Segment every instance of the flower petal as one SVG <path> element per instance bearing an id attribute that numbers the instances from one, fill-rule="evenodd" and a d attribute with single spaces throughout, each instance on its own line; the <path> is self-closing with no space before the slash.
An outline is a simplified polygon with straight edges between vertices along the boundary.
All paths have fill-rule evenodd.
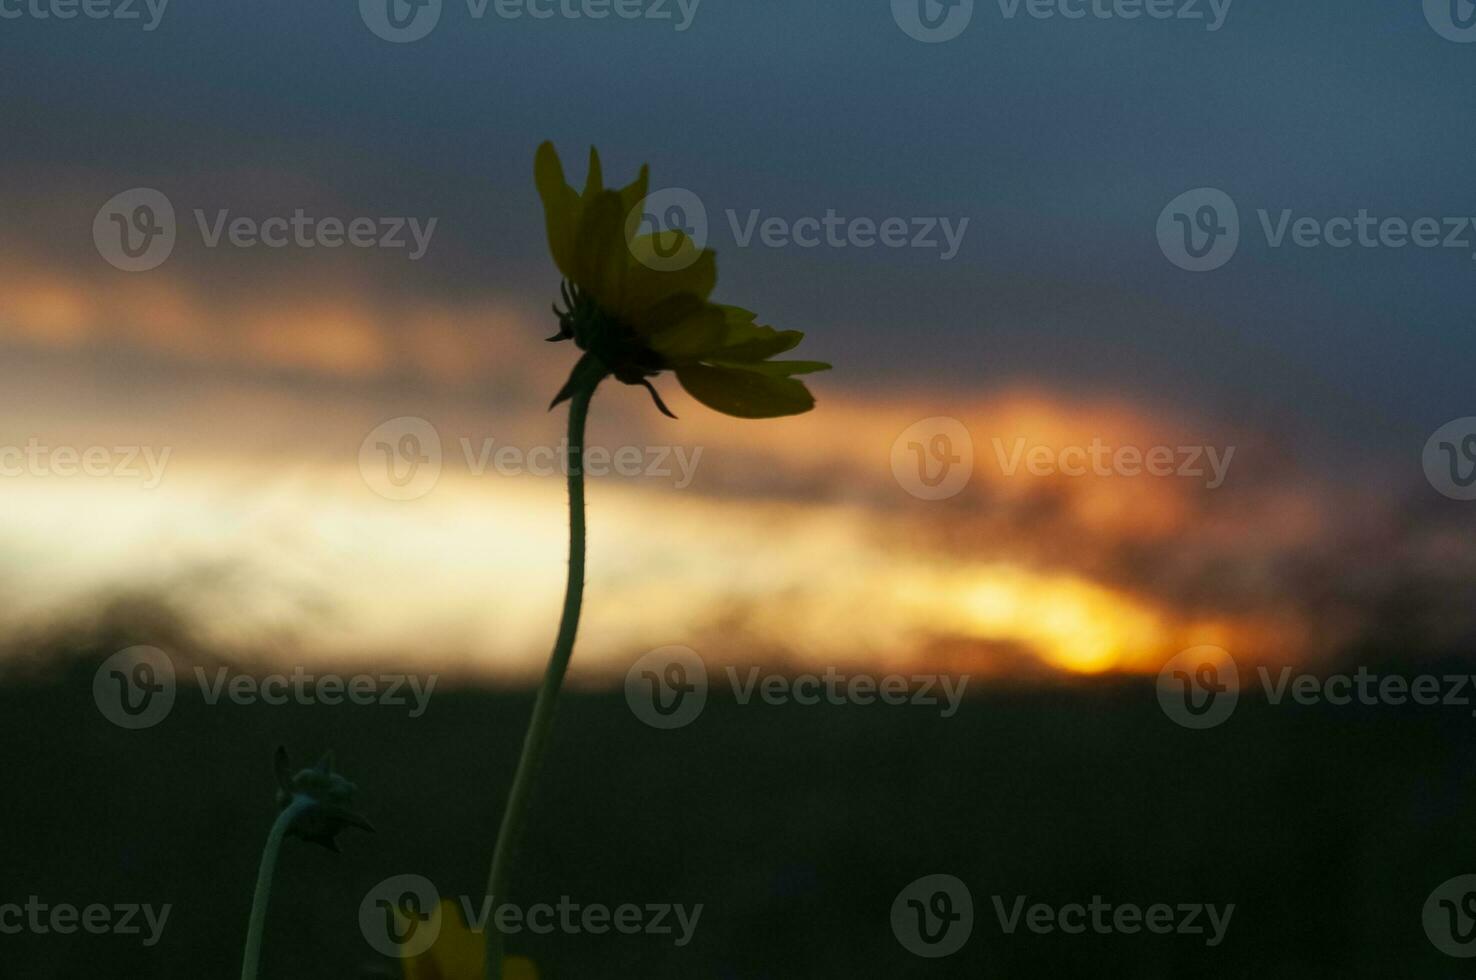
<path id="1" fill-rule="evenodd" d="M 811 361 L 767 361 L 734 363 L 715 356 L 705 359 L 715 366 L 750 371 L 773 377 L 784 377 L 830 370 L 833 366 L 825 362 Z"/>
<path id="2" fill-rule="evenodd" d="M 735 342 L 731 328 L 720 351 L 712 355 L 716 359 L 731 362 L 761 362 L 775 355 L 789 351 L 800 343 L 804 335 L 801 331 L 779 331 L 766 326 L 752 328 Z"/>
<path id="3" fill-rule="evenodd" d="M 756 371 L 724 366 L 686 365 L 676 368 L 679 383 L 696 399 L 714 410 L 736 417 L 749 418 L 769 418 L 803 413 L 813 408 L 815 400 L 803 383 L 786 377 L 774 377 Z"/>
<path id="4" fill-rule="evenodd" d="M 443 898 L 432 914 L 431 921 L 417 924 L 415 928 L 427 928 L 436 930 L 436 939 L 428 949 L 412 957 L 403 957 L 401 961 L 405 980 L 453 980 L 483 976 L 485 960 L 485 939 L 470 931 L 462 921 L 455 900 Z M 409 930 L 409 922 L 400 923 L 413 939 L 414 931 Z"/>
<path id="5" fill-rule="evenodd" d="M 628 263 L 621 198 L 618 192 L 605 190 L 585 204 L 579 227 L 571 279 L 578 285 L 590 292 L 603 309 L 620 310 L 625 293 Z"/>
<path id="6" fill-rule="evenodd" d="M 690 294 L 705 300 L 715 287 L 717 277 L 715 253 L 709 249 L 698 250 L 688 236 L 676 231 L 666 231 L 658 234 L 631 237 L 629 249 L 626 298 L 618 312 L 630 322 L 636 322 L 649 310 L 664 300 L 677 295 Z"/>
<path id="7" fill-rule="evenodd" d="M 725 317 L 721 309 L 690 294 L 682 294 L 664 300 L 645 315 L 639 327 L 647 345 L 662 356 L 669 365 L 697 362 L 704 359 L 722 344 L 726 329 Z"/>
<path id="8" fill-rule="evenodd" d="M 551 142 L 546 141 L 538 147 L 535 159 L 535 182 L 544 207 L 546 228 L 550 251 L 557 267 L 566 278 L 571 278 L 574 266 L 575 243 L 583 208 L 582 200 L 566 182 L 562 166 L 556 151 Z"/>
<path id="9" fill-rule="evenodd" d="M 432 922 L 421 924 L 418 928 L 436 928 L 437 938 L 430 948 L 414 956 L 401 958 L 402 972 L 405 980 L 481 980 L 484 974 L 485 956 L 485 936 L 467 928 L 462 919 L 457 903 L 451 899 L 443 899 L 432 913 Z M 508 980 L 537 980 L 538 972 L 531 961 L 523 957 L 505 957 L 503 961 L 503 976 Z"/>
<path id="10" fill-rule="evenodd" d="M 604 190 L 603 182 L 602 165 L 596 148 L 591 145 L 586 184 L 582 196 L 583 200 L 587 203 Z"/>
<path id="11" fill-rule="evenodd" d="M 648 165 L 643 164 L 636 180 L 626 187 L 620 190 L 622 205 L 625 210 L 628 221 L 630 214 L 635 208 L 643 203 L 648 193 L 649 177 L 649 169 Z"/>
<path id="12" fill-rule="evenodd" d="M 778 331 L 771 327 L 754 323 L 756 315 L 751 311 L 735 306 L 721 305 L 727 324 L 727 330 L 720 350 L 713 353 L 711 359 L 734 363 L 739 362 L 757 362 L 792 349 L 800 343 L 804 334 L 799 331 Z"/>

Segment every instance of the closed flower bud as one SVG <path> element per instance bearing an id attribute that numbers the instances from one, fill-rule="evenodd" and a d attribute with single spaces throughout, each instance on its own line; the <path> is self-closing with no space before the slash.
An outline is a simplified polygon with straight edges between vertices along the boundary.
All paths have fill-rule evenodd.
<path id="1" fill-rule="evenodd" d="M 332 752 L 327 753 L 316 766 L 291 774 L 286 749 L 279 747 L 275 757 L 276 772 L 279 786 L 277 797 L 279 808 L 283 810 L 296 805 L 300 811 L 288 829 L 289 834 L 339 852 L 336 835 L 350 825 L 373 833 L 370 822 L 352 808 L 357 789 L 356 785 L 333 770 Z"/>

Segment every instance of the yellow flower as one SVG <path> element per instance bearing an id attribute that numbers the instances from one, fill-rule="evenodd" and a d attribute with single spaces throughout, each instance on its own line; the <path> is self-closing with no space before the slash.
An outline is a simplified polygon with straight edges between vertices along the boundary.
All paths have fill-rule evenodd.
<path id="1" fill-rule="evenodd" d="M 536 153 L 535 179 L 544 207 L 550 251 L 566 282 L 562 289 L 565 309 L 555 306 L 561 331 L 549 340 L 573 339 L 585 355 L 554 404 L 570 396 L 578 378 L 613 376 L 625 383 L 645 385 L 664 414 L 670 414 L 648 379 L 665 370 L 674 370 L 680 384 L 698 401 L 724 414 L 749 418 L 766 418 L 802 413 L 814 407 L 813 395 L 795 376 L 830 368 L 822 362 L 770 360 L 798 345 L 804 334 L 757 324 L 754 312 L 709 301 L 717 278 L 714 252 L 698 248 L 683 232 L 671 230 L 640 235 L 640 207 L 647 194 L 648 169 L 643 166 L 636 181 L 618 190 L 605 188 L 599 156 L 593 148 L 583 193 L 568 185 L 553 144 L 544 142 Z"/>
<path id="2" fill-rule="evenodd" d="M 435 931 L 436 939 L 429 949 L 411 956 L 403 956 L 401 962 L 405 980 L 482 980 L 486 961 L 485 940 L 482 934 L 473 932 L 463 923 L 456 901 L 444 898 L 432 913 L 432 918 L 425 926 Z M 503 962 L 503 980 L 537 980 L 538 973 L 531 960 L 521 957 L 506 957 Z"/>

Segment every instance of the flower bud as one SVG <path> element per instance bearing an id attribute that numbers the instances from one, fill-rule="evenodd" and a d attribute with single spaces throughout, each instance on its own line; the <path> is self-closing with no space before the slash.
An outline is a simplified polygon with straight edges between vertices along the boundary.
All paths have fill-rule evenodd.
<path id="1" fill-rule="evenodd" d="M 299 811 L 288 830 L 289 835 L 319 844 L 335 852 L 340 851 L 335 836 L 346 827 L 354 826 L 372 833 L 374 829 L 368 820 L 352 809 L 357 786 L 333 770 L 333 757 L 330 750 L 316 766 L 291 774 L 286 749 L 279 747 L 274 758 L 279 788 L 277 798 L 279 809 L 284 810 L 293 805 L 299 805 Z"/>

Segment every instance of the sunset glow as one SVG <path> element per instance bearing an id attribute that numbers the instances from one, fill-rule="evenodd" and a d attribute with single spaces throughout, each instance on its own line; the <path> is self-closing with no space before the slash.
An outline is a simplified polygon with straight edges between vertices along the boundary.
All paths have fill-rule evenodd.
<path id="1" fill-rule="evenodd" d="M 372 377 L 388 366 L 372 316 L 324 296 L 305 308 L 238 308 L 230 331 L 200 331 L 207 309 L 166 290 L 122 294 L 113 318 L 55 283 L 20 291 L 8 321 L 10 343 L 76 346 L 121 329 L 160 358 L 228 357 L 246 370 L 227 389 L 183 385 L 167 404 L 178 421 L 166 431 L 143 404 L 126 427 L 70 411 L 53 412 L 40 441 L 73 444 L 82 430 L 170 450 L 162 479 L 17 476 L 0 529 L 17 569 L 39 583 L 20 618 L 56 614 L 110 589 L 167 592 L 213 644 L 350 658 L 413 656 L 492 675 L 531 677 L 541 664 L 563 572 L 564 491 L 559 477 L 472 472 L 477 457 L 506 444 L 528 449 L 553 438 L 558 427 L 535 403 L 495 414 L 466 408 L 457 392 L 475 361 L 446 355 L 479 337 L 515 356 L 524 343 L 461 312 L 427 309 L 409 316 L 421 353 L 408 362 L 448 388 L 380 403 L 353 389 L 313 405 L 263 382 L 276 369 Z M 1025 655 L 1049 672 L 1151 671 L 1213 619 L 1216 633 L 1250 631 L 1249 617 L 1178 611 L 1172 600 L 1093 579 L 1100 557 L 1126 542 L 1184 531 L 1186 518 L 1211 503 L 1203 487 L 1165 479 L 1008 477 L 999 466 L 1004 438 L 1049 446 L 1084 444 L 1096 434 L 1145 446 L 1175 437 L 1125 406 L 1092 407 L 1033 392 L 980 401 L 974 410 L 976 481 L 961 499 L 941 506 L 912 500 L 891 481 L 886 462 L 892 438 L 928 406 L 915 398 L 856 402 L 836 392 L 820 411 L 783 427 L 725 425 L 694 411 L 675 424 L 641 417 L 629 445 L 680 439 L 696 461 L 685 490 L 678 479 L 595 479 L 590 493 L 595 522 L 584 649 L 576 672 L 587 678 L 614 675 L 638 652 L 669 642 L 691 643 L 718 660 L 762 657 L 793 665 L 849 661 L 922 666 L 940 641 L 966 644 L 963 667 L 983 673 L 1013 670 L 995 652 Z M 387 416 L 433 417 L 443 443 L 444 473 L 422 500 L 387 501 L 373 491 L 357 464 L 362 439 Z M 808 482 L 845 473 L 841 493 L 819 487 L 788 501 L 764 499 L 775 474 Z M 1012 511 L 1060 500 L 1059 514 L 1027 543 L 1013 527 Z M 617 417 L 639 408 L 617 385 L 599 396 Z M 947 511 L 958 531 L 937 538 L 935 519 Z M 1040 545 L 1058 537 L 1074 546 L 1054 557 Z M 494 370 L 522 371 L 503 357 L 483 362 Z M 1293 639 L 1273 628 L 1269 641 L 1284 649 Z M 43 383 L 35 390 L 38 421 L 47 399 Z M 531 335 L 536 327 L 503 317 L 510 328 Z M 98 411 L 120 393 L 98 389 Z"/>

